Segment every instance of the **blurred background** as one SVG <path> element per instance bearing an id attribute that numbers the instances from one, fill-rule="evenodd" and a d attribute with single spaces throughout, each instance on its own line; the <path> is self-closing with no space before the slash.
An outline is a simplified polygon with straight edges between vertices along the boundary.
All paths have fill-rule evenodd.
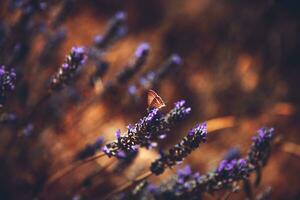
<path id="1" fill-rule="evenodd" d="M 134 97 L 130 86 L 140 85 L 141 80 L 149 71 L 158 69 L 169 56 L 175 53 L 182 57 L 183 65 L 173 69 L 152 88 L 163 98 L 168 106 L 161 111 L 166 112 L 173 107 L 173 103 L 183 98 L 192 109 L 191 117 L 176 127 L 168 138 L 159 144 L 164 149 L 179 141 L 186 132 L 197 123 L 209 120 L 208 129 L 212 130 L 208 137 L 208 142 L 190 155 L 182 165 L 189 164 L 193 170 L 202 173 L 213 170 L 230 148 L 238 148 L 244 156 L 250 146 L 252 137 L 258 128 L 265 126 L 275 128 L 276 140 L 269 163 L 264 169 L 262 183 L 255 191 L 260 191 L 266 186 L 273 187 L 271 199 L 300 199 L 300 181 L 299 177 L 300 157 L 300 139 L 298 131 L 300 127 L 299 56 L 299 14 L 300 3 L 295 0 L 240 1 L 236 0 L 221 1 L 195 0 L 150 0 L 88 0 L 44 1 L 45 5 L 32 18 L 26 29 L 14 29 L 22 16 L 21 1 L 12 1 L 0 0 L 0 48 L 0 63 L 17 70 L 17 86 L 1 109 L 1 113 L 13 112 L 21 119 L 31 110 L 37 110 L 26 126 L 19 130 L 19 122 L 1 124 L 0 132 L 1 158 L 0 199 L 32 199 L 40 192 L 49 176 L 70 163 L 78 152 L 98 137 L 103 135 L 105 142 L 115 139 L 115 130 L 125 131 L 128 124 L 133 124 L 146 114 L 146 88 Z M 96 34 L 103 34 L 111 17 L 118 11 L 124 11 L 126 15 L 127 33 L 106 51 L 102 58 L 110 65 L 104 77 L 92 87 L 88 83 L 88 76 L 96 70 L 92 64 L 87 64 L 81 76 L 66 88 L 54 94 L 44 104 L 36 104 L 47 90 L 47 84 L 51 76 L 57 71 L 65 56 L 73 46 L 92 46 Z M 147 62 L 140 72 L 126 84 L 121 85 L 116 91 L 92 103 L 88 103 L 125 66 L 137 47 L 141 42 L 148 42 L 151 48 Z M 76 183 L 92 171 L 109 162 L 107 158 L 102 158 L 71 174 L 48 191 L 48 199 L 70 199 L 80 191 L 76 189 Z M 97 186 L 87 191 L 88 199 L 101 199 L 101 195 L 125 181 L 124 176 L 113 175 L 107 171 L 99 178 Z M 127 177 L 134 177 L 142 173 L 158 155 L 155 151 L 141 151 L 134 163 L 125 173 Z M 40 53 L 47 48 L 47 41 L 60 31 L 63 36 L 59 44 L 43 58 Z M 64 9 L 65 14 L 58 25 L 52 27 L 53 19 Z M 152 182 L 159 182 L 172 174 L 166 171 L 162 176 L 151 178 Z M 234 199 L 244 199 L 243 193 L 230 197 Z M 12 42 L 7 44 L 8 38 L 18 38 Z M 19 43 L 14 41 L 27 41 Z"/>

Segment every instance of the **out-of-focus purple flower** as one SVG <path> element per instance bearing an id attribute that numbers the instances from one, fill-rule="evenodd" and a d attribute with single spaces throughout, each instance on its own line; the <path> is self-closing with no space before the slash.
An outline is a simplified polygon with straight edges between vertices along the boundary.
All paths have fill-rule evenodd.
<path id="1" fill-rule="evenodd" d="M 188 165 L 183 168 L 178 170 L 177 171 L 177 181 L 182 184 L 192 175 L 192 171 L 190 166 Z"/>
<path id="2" fill-rule="evenodd" d="M 0 66 L 0 104 L 3 103 L 8 93 L 14 90 L 15 89 L 16 79 L 16 74 L 14 70 L 15 69 L 8 70 L 4 67 L 6 66 Z"/>
<path id="3" fill-rule="evenodd" d="M 176 54 L 172 54 L 159 70 L 157 72 L 156 78 L 152 81 L 156 81 L 161 79 L 167 74 L 171 71 L 174 71 L 175 68 L 182 65 L 182 60 L 180 56 Z"/>
<path id="4" fill-rule="evenodd" d="M 22 134 L 27 137 L 31 136 L 33 133 L 34 129 L 34 125 L 31 123 L 27 124 L 22 130 Z"/>
<path id="5" fill-rule="evenodd" d="M 17 117 L 15 113 L 1 113 L 0 116 L 0 124 L 5 124 L 12 123 L 16 121 Z"/>
<path id="6" fill-rule="evenodd" d="M 153 87 L 170 72 L 174 72 L 177 67 L 182 65 L 182 60 L 179 55 L 175 54 L 173 54 L 160 66 L 158 70 L 154 71 L 151 71 L 141 78 L 140 77 L 140 82 L 141 86 L 145 89 L 148 89 Z"/>
<path id="7" fill-rule="evenodd" d="M 258 130 L 257 135 L 253 137 L 253 142 L 250 150 L 248 154 L 248 159 L 251 164 L 257 167 L 260 167 L 265 165 L 268 159 L 270 153 L 272 140 L 274 135 L 274 128 L 262 128 Z"/>
<path id="8" fill-rule="evenodd" d="M 104 142 L 104 139 L 102 137 L 98 137 L 95 141 L 95 142 L 91 144 L 87 144 L 84 148 L 84 149 L 79 152 L 76 156 L 77 161 L 78 160 L 82 160 L 92 156 L 95 155 L 96 152 L 101 150 L 101 148 Z"/>
<path id="9" fill-rule="evenodd" d="M 200 143 L 202 143 L 206 142 L 207 131 L 206 124 L 207 123 L 203 123 L 198 125 L 194 128 L 189 131 L 186 137 L 185 137 L 177 144 L 171 148 L 169 149 L 168 153 L 161 153 L 161 157 L 152 162 L 150 169 L 154 174 L 158 175 L 164 172 L 165 168 L 167 167 L 171 167 L 183 161 L 183 159 L 189 155 L 192 151 L 199 147 Z"/>
<path id="10" fill-rule="evenodd" d="M 219 179 L 226 180 L 232 179 L 233 180 L 237 180 L 241 179 L 246 178 L 249 176 L 250 170 L 247 161 L 244 159 L 240 159 L 238 160 L 234 159 L 230 161 L 224 160 L 221 162 L 217 170 L 217 171 L 219 178 Z"/>
<path id="11" fill-rule="evenodd" d="M 127 31 L 127 29 L 125 25 L 126 15 L 124 12 L 117 12 L 111 19 L 109 22 L 109 23 L 105 32 L 100 38 L 99 36 L 93 41 L 95 42 L 95 46 L 99 49 L 103 49 L 103 50 L 109 47 L 109 45 L 120 38 L 124 36 Z"/>
<path id="12" fill-rule="evenodd" d="M 223 158 L 223 160 L 231 161 L 231 160 L 240 158 L 241 156 L 240 150 L 237 148 L 232 148 L 229 150 L 228 151 Z"/>
<path id="13" fill-rule="evenodd" d="M 141 43 L 137 48 L 134 54 L 134 56 L 119 74 L 118 75 L 117 74 L 116 81 L 118 84 L 125 83 L 138 72 L 145 63 L 149 54 L 150 48 L 149 44 L 145 43 Z"/>
<path id="14" fill-rule="evenodd" d="M 130 85 L 128 88 L 128 93 L 131 95 L 136 95 L 137 89 L 138 88 L 134 85 Z"/>
<path id="15" fill-rule="evenodd" d="M 85 51 L 83 47 L 73 47 L 71 50 L 70 54 L 66 57 L 64 62 L 57 73 L 54 76 L 51 81 L 51 89 L 56 90 L 58 90 L 62 88 L 63 86 L 64 85 L 68 83 L 74 75 L 80 66 L 83 65 L 86 59 Z"/>

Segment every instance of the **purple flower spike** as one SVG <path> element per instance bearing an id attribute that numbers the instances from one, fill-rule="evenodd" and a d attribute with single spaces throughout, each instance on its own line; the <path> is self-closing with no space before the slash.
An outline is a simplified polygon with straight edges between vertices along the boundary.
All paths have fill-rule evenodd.
<path id="1" fill-rule="evenodd" d="M 164 172 L 164 171 L 167 166 L 170 167 L 182 162 L 184 159 L 186 157 L 194 150 L 199 147 L 200 143 L 202 143 L 206 142 L 207 131 L 206 127 L 206 123 L 203 123 L 198 125 L 194 128 L 189 131 L 186 137 L 183 138 L 180 143 L 177 144 L 171 148 L 169 150 L 167 154 L 162 153 L 160 158 L 156 159 L 151 165 L 150 169 L 154 174 L 158 175 Z"/>
<path id="2" fill-rule="evenodd" d="M 107 26 L 107 29 L 103 36 L 96 38 L 96 40 L 94 40 L 95 47 L 96 47 L 100 50 L 104 50 L 106 49 L 113 43 L 119 39 L 124 36 L 127 31 L 127 29 L 125 25 L 126 15 L 124 12 L 117 12 L 110 20 Z"/>
<path id="3" fill-rule="evenodd" d="M 270 152 L 271 148 L 271 144 L 274 137 L 274 128 L 262 128 L 257 131 L 257 135 L 252 138 L 253 142 L 250 150 L 248 154 L 248 159 L 251 164 L 257 168 L 257 167 L 261 167 L 265 165 L 269 157 Z"/>
<path id="4" fill-rule="evenodd" d="M 5 66 L 0 66 L 0 104 L 3 103 L 8 93 L 14 90 L 16 82 L 16 74 L 14 70 L 13 69 L 9 70 L 7 70 L 6 71 Z"/>
<path id="5" fill-rule="evenodd" d="M 64 62 L 57 73 L 54 76 L 51 81 L 51 89 L 54 90 L 60 90 L 63 86 L 64 85 L 68 83 L 74 75 L 80 66 L 84 64 L 86 58 L 85 51 L 83 47 L 73 47 L 71 50 L 70 54 L 67 56 L 66 57 Z"/>
<path id="6" fill-rule="evenodd" d="M 191 110 L 191 108 L 185 106 L 185 101 L 183 100 L 181 100 L 175 103 L 175 107 L 166 115 L 165 120 L 170 124 L 175 124 L 180 121 L 186 118 L 190 114 Z"/>
<path id="7" fill-rule="evenodd" d="M 82 160 L 92 156 L 96 154 L 97 150 L 98 152 L 102 146 L 104 142 L 104 139 L 102 137 L 98 137 L 95 141 L 94 143 L 88 144 L 76 155 L 76 159 L 78 160 Z"/>
<path id="8" fill-rule="evenodd" d="M 135 52 L 135 57 L 138 58 L 143 57 L 147 54 L 149 53 L 150 49 L 150 47 L 148 43 L 143 43 L 139 45 Z"/>

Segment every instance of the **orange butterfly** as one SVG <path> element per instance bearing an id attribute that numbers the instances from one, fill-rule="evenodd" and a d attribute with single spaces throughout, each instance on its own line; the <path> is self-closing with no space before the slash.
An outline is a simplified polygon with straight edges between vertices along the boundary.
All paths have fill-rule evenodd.
<path id="1" fill-rule="evenodd" d="M 155 108 L 159 109 L 166 106 L 164 102 L 160 96 L 155 92 L 153 90 L 149 90 L 147 96 L 148 107 L 151 108 Z"/>

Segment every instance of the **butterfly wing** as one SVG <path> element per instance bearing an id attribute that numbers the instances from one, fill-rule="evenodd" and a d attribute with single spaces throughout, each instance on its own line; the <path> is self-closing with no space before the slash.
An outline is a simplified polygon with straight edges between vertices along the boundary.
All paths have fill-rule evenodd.
<path id="1" fill-rule="evenodd" d="M 147 102 L 148 100 L 148 106 L 151 108 L 155 108 L 159 109 L 165 106 L 166 106 L 164 102 L 160 96 L 155 92 L 153 90 L 149 90 L 148 93 L 148 97 Z"/>

